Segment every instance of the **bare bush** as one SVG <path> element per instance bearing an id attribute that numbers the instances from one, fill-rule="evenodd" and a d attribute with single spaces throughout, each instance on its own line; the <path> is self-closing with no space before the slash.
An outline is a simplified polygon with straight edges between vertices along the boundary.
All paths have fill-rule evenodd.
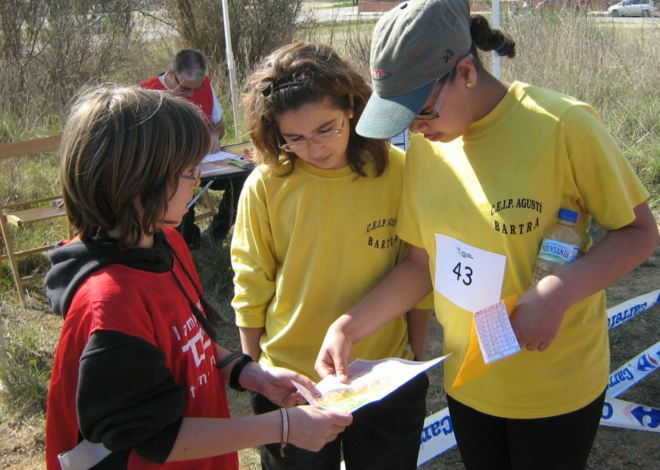
<path id="1" fill-rule="evenodd" d="M 102 77 L 107 77 L 124 66 L 124 61 L 138 49 L 139 40 L 136 36 L 136 16 L 133 11 L 134 3 L 127 0 L 86 1 L 64 0 L 0 0 L 0 32 L 2 40 L 0 51 L 0 86 L 11 93 L 3 93 L 2 111 L 25 117 L 35 115 L 25 111 L 29 108 L 46 113 L 62 114 L 63 107 L 81 86 Z"/>
<path id="2" fill-rule="evenodd" d="M 255 63 L 276 48 L 292 41 L 294 31 L 298 27 L 297 20 L 301 14 L 302 0 L 228 0 L 228 5 L 231 37 L 237 73 L 239 81 L 247 74 Z M 221 2 L 217 0 L 169 0 L 169 7 L 182 41 L 187 46 L 196 48 L 204 52 L 211 63 L 222 70 L 226 61 L 226 49 Z"/>
<path id="3" fill-rule="evenodd" d="M 367 77 L 371 77 L 369 72 L 370 54 L 372 39 L 373 21 L 365 21 L 358 19 L 348 23 L 345 30 L 342 50 L 346 56 L 350 57 L 360 73 Z"/>
<path id="4" fill-rule="evenodd" d="M 364 19 L 359 17 L 346 20 L 339 20 L 336 16 L 321 23 L 311 17 L 297 28 L 294 40 L 299 40 L 330 45 L 351 61 L 354 67 L 367 78 L 369 77 L 369 63 L 373 29 L 377 19 Z"/>

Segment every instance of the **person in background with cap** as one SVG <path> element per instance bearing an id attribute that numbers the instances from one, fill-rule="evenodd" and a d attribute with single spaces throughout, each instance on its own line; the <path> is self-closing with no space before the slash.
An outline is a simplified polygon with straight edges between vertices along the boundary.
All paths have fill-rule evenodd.
<path id="1" fill-rule="evenodd" d="M 658 245 L 657 228 L 647 203 L 647 193 L 593 108 L 570 97 L 521 82 L 505 83 L 484 69 L 477 49 L 514 57 L 515 41 L 498 30 L 492 30 L 484 16 L 470 16 L 468 0 L 418 0 L 402 4 L 382 17 L 375 28 L 370 55 L 374 92 L 358 123 L 356 132 L 370 138 L 388 138 L 408 128 L 414 134 L 407 153 L 403 192 L 397 227 L 398 235 L 413 246 L 410 254 L 371 292 L 330 327 L 315 366 L 321 377 L 335 372 L 344 380 L 352 346 L 417 302 L 433 285 L 436 313 L 444 331 L 444 353 L 452 353 L 444 363 L 444 383 L 458 447 L 467 469 L 563 470 L 584 468 L 599 424 L 608 378 L 609 358 L 604 289 L 642 263 Z M 474 311 L 513 295 L 519 298 L 510 321 L 523 351 L 493 364 L 487 372 L 460 386 L 453 385 L 468 350 Z M 579 212 L 577 228 L 582 240 L 582 256 L 532 286 L 533 271 L 543 237 L 554 224 L 560 207 Z M 592 248 L 588 230 L 592 218 L 609 233 Z"/>

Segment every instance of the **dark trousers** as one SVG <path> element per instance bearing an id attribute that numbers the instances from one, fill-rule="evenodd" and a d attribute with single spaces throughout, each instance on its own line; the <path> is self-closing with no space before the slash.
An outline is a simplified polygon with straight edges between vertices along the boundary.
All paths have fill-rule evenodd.
<path id="1" fill-rule="evenodd" d="M 212 238 L 217 241 L 221 241 L 225 239 L 236 219 L 238 204 L 241 191 L 248 176 L 238 176 L 238 177 L 216 180 L 209 188 L 213 190 L 224 190 L 223 195 L 218 207 L 218 211 L 214 217 L 209 229 Z"/>
<path id="2" fill-rule="evenodd" d="M 176 229 L 180 232 L 190 249 L 196 249 L 200 247 L 201 243 L 201 231 L 195 222 L 195 204 L 193 204 L 183 218 L 180 225 Z"/>
<path id="3" fill-rule="evenodd" d="M 415 470 L 426 411 L 426 394 L 429 383 L 426 374 L 421 374 L 390 395 L 377 402 L 361 408 L 354 413 L 353 423 L 334 441 L 329 443 L 318 452 L 307 451 L 288 444 L 285 451 L 285 457 L 280 457 L 280 444 L 273 444 L 260 447 L 262 466 L 264 470 L 339 470 L 342 451 L 347 470 Z M 251 400 L 254 413 L 261 414 L 280 408 L 262 395 L 251 391 Z"/>
<path id="4" fill-rule="evenodd" d="M 464 405 L 448 396 L 448 406 L 460 454 L 467 470 L 581 470 L 585 468 L 592 445 L 596 435 L 602 413 L 605 397 L 604 393 L 586 407 L 570 413 L 553 417 L 534 419 L 510 419 L 491 416 Z"/>

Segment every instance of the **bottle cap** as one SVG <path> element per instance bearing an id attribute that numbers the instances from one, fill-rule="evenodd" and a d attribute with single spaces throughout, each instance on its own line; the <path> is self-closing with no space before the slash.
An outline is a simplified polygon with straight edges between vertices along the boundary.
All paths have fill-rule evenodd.
<path id="1" fill-rule="evenodd" d="M 559 212 L 558 217 L 558 219 L 566 221 L 573 224 L 577 222 L 578 218 L 578 213 L 572 210 L 562 208 Z"/>

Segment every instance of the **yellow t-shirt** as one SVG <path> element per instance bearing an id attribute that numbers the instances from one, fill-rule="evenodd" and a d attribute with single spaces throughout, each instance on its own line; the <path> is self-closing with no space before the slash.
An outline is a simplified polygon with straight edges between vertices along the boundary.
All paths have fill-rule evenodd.
<path id="1" fill-rule="evenodd" d="M 260 341 L 262 353 L 260 363 L 284 367 L 303 373 L 314 380 L 319 378 L 313 368 L 320 347 L 330 324 L 357 303 L 392 269 L 403 246 L 396 233 L 396 228 L 404 166 L 404 153 L 393 146 L 389 153 L 389 165 L 380 177 L 359 177 L 348 167 L 326 171 L 298 159 L 292 174 L 284 177 L 266 174 L 258 169 L 249 176 L 242 191 L 232 243 L 232 262 L 235 273 L 235 296 L 232 304 L 236 312 L 236 322 L 239 327 L 257 328 L 266 327 Z M 400 317 L 354 347 L 353 358 L 376 359 L 387 357 L 412 358 L 405 319 Z M 373 167 L 367 166 L 367 175 L 373 175 Z M 282 170 L 289 170 L 288 163 Z"/>
<path id="2" fill-rule="evenodd" d="M 542 238 L 555 225 L 560 207 L 579 212 L 577 230 L 583 240 L 582 248 L 585 252 L 592 244 L 587 231 L 592 217 L 607 231 L 620 228 L 634 221 L 633 209 L 647 199 L 648 195 L 593 108 L 561 94 L 516 82 L 491 113 L 471 125 L 465 136 L 448 143 L 432 143 L 420 136 L 413 136 L 407 156 L 402 199 L 397 231 L 403 240 L 427 250 L 434 284 L 436 314 L 444 330 L 444 352 L 453 354 L 444 364 L 444 382 L 447 392 L 457 400 L 484 413 L 511 418 L 539 418 L 571 412 L 590 403 L 605 389 L 609 370 L 609 355 L 604 291 L 575 304 L 566 314 L 560 332 L 550 348 L 543 352 L 524 351 L 498 362 L 484 375 L 461 387 L 451 388 L 465 355 L 470 337 L 472 313 L 448 299 L 453 292 L 470 290 L 447 281 L 438 286 L 435 270 L 457 269 L 437 253 L 436 234 L 447 236 L 473 247 L 506 258 L 503 275 L 490 268 L 470 276 L 483 276 L 501 291 L 500 299 L 516 294 L 520 297 L 529 287 Z M 456 272 L 456 282 L 465 281 L 467 261 Z"/>

